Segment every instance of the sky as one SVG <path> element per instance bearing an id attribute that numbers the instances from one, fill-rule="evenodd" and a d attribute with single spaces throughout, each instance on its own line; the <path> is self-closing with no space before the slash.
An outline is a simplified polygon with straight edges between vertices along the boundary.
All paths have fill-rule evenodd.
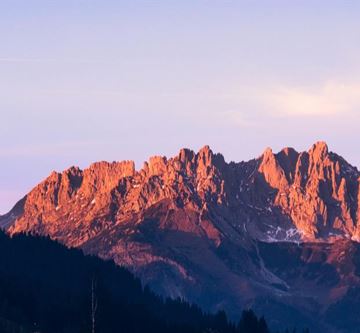
<path id="1" fill-rule="evenodd" d="M 176 156 L 180 148 L 187 147 L 196 150 L 208 144 L 214 152 L 221 152 L 227 161 L 247 160 L 260 155 L 267 146 L 276 151 L 287 146 L 306 151 L 317 140 L 327 141 L 330 149 L 345 157 L 352 164 L 360 168 L 359 139 L 360 107 L 360 1 L 274 1 L 215 1 L 61 0 L 0 0 L 0 214 L 5 213 L 24 195 L 53 170 L 61 171 L 74 164 L 84 168 L 94 161 L 134 160 L 138 169 L 152 155 Z"/>

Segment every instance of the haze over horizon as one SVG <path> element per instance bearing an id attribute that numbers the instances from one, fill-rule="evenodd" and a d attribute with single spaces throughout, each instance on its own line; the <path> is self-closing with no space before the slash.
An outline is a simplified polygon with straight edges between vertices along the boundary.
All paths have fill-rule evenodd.
<path id="1" fill-rule="evenodd" d="M 53 170 L 60 171 L 72 165 L 84 167 L 97 160 L 135 160 L 138 169 L 150 155 L 174 156 L 182 146 L 197 150 L 207 143 L 216 152 L 222 153 L 227 160 L 241 161 L 259 156 L 268 145 L 276 152 L 287 145 L 305 151 L 317 140 L 327 141 L 330 149 L 346 158 L 352 164 L 360 168 L 360 157 L 357 146 L 360 117 L 360 47 L 358 42 L 360 31 L 360 3 L 340 3 L 320 1 L 315 4 L 309 1 L 296 4 L 285 1 L 274 1 L 260 5 L 248 2 L 192 2 L 106 1 L 77 1 L 5 0 L 0 3 L 0 72 L 0 104 L 3 127 L 0 133 L 1 174 L 0 179 L 0 214 L 5 213 L 26 193 Z"/>

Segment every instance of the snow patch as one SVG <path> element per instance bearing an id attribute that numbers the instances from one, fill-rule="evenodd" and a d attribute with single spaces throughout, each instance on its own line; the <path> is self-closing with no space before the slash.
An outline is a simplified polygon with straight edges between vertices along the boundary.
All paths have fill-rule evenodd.
<path id="1" fill-rule="evenodd" d="M 287 229 L 282 228 L 279 226 L 273 227 L 275 226 L 267 225 L 272 230 L 268 230 L 266 233 L 266 237 L 263 241 L 270 243 L 279 242 L 291 242 L 298 243 L 301 238 L 302 234 L 299 230 L 294 227 Z"/>
<path id="2" fill-rule="evenodd" d="M 360 243 L 360 236 L 355 235 L 357 236 L 352 236 L 351 240 L 356 242 Z"/>

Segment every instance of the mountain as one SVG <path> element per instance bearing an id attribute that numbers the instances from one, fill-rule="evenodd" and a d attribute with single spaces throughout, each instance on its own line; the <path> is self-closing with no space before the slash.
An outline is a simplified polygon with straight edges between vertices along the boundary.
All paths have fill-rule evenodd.
<path id="1" fill-rule="evenodd" d="M 360 304 L 357 294 L 360 280 L 357 243 L 360 239 L 360 172 L 340 156 L 330 151 L 324 142 L 317 142 L 309 151 L 300 153 L 291 148 L 286 148 L 276 154 L 268 148 L 260 157 L 247 162 L 227 163 L 222 155 L 213 153 L 207 145 L 197 153 L 183 148 L 176 157 L 169 159 L 159 156 L 153 157 L 137 172 L 133 162 L 98 162 L 83 170 L 73 167 L 61 173 L 54 172 L 36 187 L 7 214 L 0 218 L 0 223 L 11 234 L 22 232 L 49 236 L 70 247 L 79 247 L 86 253 L 113 260 L 118 264 L 128 268 L 158 293 L 173 297 L 182 297 L 213 311 L 224 309 L 232 316 L 236 316 L 242 308 L 251 306 L 261 313 L 272 311 L 270 324 L 274 327 L 301 323 L 314 329 L 329 332 L 352 332 L 350 327 L 343 327 L 344 323 L 335 321 L 333 313 L 352 314 L 353 308 L 347 304 Z M 351 315 L 348 323 L 358 322 Z"/>
<path id="2" fill-rule="evenodd" d="M 27 333 L 34 332 L 51 333 L 96 332 L 111 333 L 115 332 L 136 333 L 152 332 L 161 333 L 203 333 L 207 332 L 228 333 L 270 333 L 263 318 L 258 319 L 251 311 L 245 311 L 237 325 L 229 323 L 224 312 L 211 315 L 202 312 L 197 306 L 189 304 L 181 300 L 163 300 L 155 295 L 146 288 L 142 288 L 140 281 L 126 270 L 117 266 L 112 262 L 106 262 L 94 257 L 84 256 L 79 250 L 69 249 L 49 239 L 22 235 L 17 235 L 11 238 L 0 232 L 0 332 L 5 333 Z"/>

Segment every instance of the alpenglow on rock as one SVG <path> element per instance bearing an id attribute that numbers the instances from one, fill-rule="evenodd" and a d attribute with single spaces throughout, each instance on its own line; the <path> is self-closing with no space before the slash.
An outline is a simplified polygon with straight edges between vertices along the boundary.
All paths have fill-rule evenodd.
<path id="1" fill-rule="evenodd" d="M 74 166 L 60 173 L 54 172 L 38 185 L 7 214 L 0 218 L 0 224 L 11 234 L 22 232 L 49 236 L 70 247 L 81 247 L 85 253 L 94 254 L 129 268 L 157 292 L 174 297 L 179 296 L 198 303 L 210 310 L 226 309 L 235 316 L 246 305 L 262 310 L 266 299 L 279 304 L 276 312 L 279 317 L 288 316 L 283 306 L 293 309 L 300 321 L 311 322 L 310 311 L 319 311 L 324 314 L 329 306 L 345 297 L 350 289 L 360 284 L 356 261 L 357 246 L 355 242 L 360 241 L 360 172 L 340 156 L 330 151 L 325 143 L 317 142 L 309 151 L 300 153 L 291 148 L 286 148 L 275 154 L 269 147 L 260 157 L 246 162 L 226 162 L 222 154 L 214 154 L 207 145 L 197 153 L 183 148 L 177 156 L 169 159 L 161 156 L 151 157 L 138 172 L 133 162 L 96 162 L 83 171 Z M 282 257 L 297 261 L 297 268 L 280 265 Z M 331 275 L 326 284 L 313 279 L 317 273 L 321 282 L 321 272 Z M 269 253 L 273 253 L 280 258 L 274 263 Z M 325 247 L 331 248 L 331 257 L 326 257 Z M 319 268 L 314 272 L 314 259 Z M 299 287 L 302 282 L 307 287 L 303 290 Z M 342 261 L 345 252 L 350 254 Z"/>
<path id="2" fill-rule="evenodd" d="M 17 207 L 16 212 L 8 214 L 6 225 L 11 233 L 24 232 L 47 234 L 71 246 L 80 246 L 102 232 L 118 226 L 122 228 L 132 221 L 139 225 L 150 210 L 156 212 L 156 205 L 169 207 L 169 214 L 161 217 L 161 228 L 189 231 L 206 235 L 217 244 L 228 232 L 261 240 L 300 240 L 305 241 L 330 240 L 334 237 L 360 239 L 360 172 L 335 153 L 329 152 L 326 144 L 320 141 L 307 152 L 298 153 L 293 148 L 286 148 L 275 155 L 269 148 L 258 158 L 248 162 L 226 163 L 222 155 L 214 154 L 207 145 L 197 153 L 183 148 L 177 157 L 168 159 L 158 156 L 150 158 L 141 170 L 136 171 L 133 162 L 98 162 L 83 171 L 74 166 L 60 173 L 55 172 L 33 189 Z"/>

